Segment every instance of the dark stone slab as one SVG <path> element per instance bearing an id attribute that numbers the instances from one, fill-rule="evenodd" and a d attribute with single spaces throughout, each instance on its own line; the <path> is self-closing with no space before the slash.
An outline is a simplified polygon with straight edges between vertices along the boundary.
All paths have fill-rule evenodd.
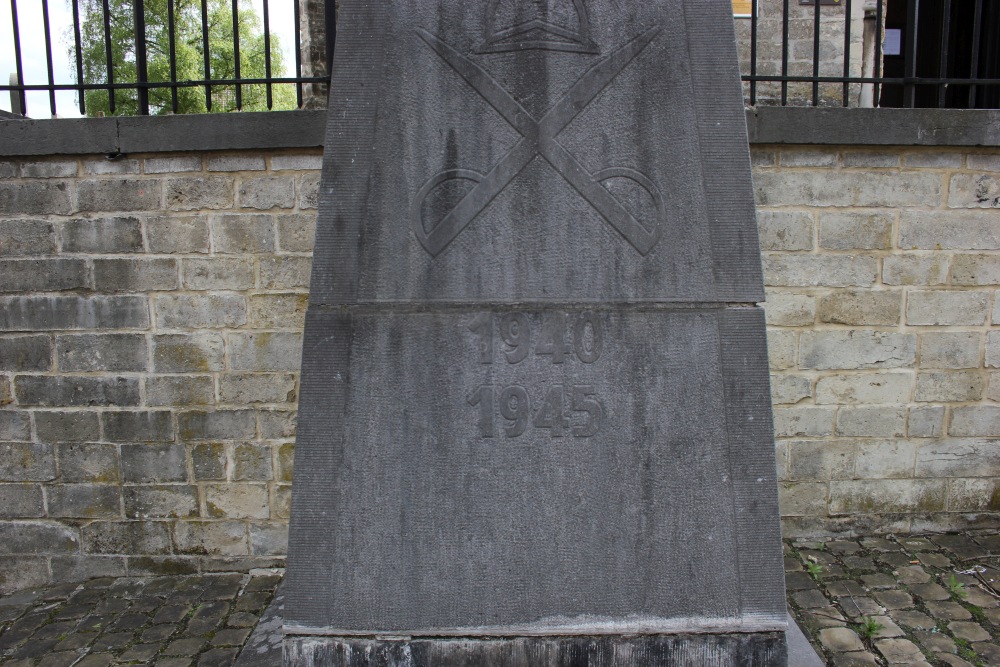
<path id="1" fill-rule="evenodd" d="M 810 643 L 799 626 L 789 613 L 788 620 L 788 628 L 786 632 L 787 650 L 787 661 L 788 667 L 824 667 L 824 662 Z"/>
<path id="2" fill-rule="evenodd" d="M 314 307 L 356 303 L 577 301 L 594 302 L 759 302 L 763 295 L 743 111 L 730 6 L 713 0 L 714 10 L 700 9 L 686 19 L 682 0 L 626 3 L 613 12 L 607 3 L 549 0 L 563 20 L 587 14 L 592 53 L 568 53 L 550 49 L 552 43 L 481 54 L 489 11 L 501 12 L 496 3 L 427 2 L 417 8 L 396 3 L 343 3 L 338 31 L 338 59 L 324 161 L 327 183 L 338 188 L 336 197 L 321 189 L 327 205 L 320 207 L 310 299 Z"/>
<path id="3" fill-rule="evenodd" d="M 483 311 L 448 313 L 311 313 L 307 329 L 326 335 L 307 344 L 304 380 L 299 439 L 309 447 L 295 487 L 302 490 L 295 520 L 288 588 L 292 623 L 355 632 L 366 630 L 455 633 L 472 626 L 487 634 L 535 623 L 551 632 L 596 632 L 624 621 L 629 631 L 685 629 L 672 620 L 697 614 L 708 628 L 732 631 L 772 628 L 771 607 L 783 602 L 772 493 L 757 492 L 774 484 L 774 466 L 761 447 L 771 439 L 766 356 L 755 334 L 764 328 L 760 309 L 691 308 L 683 310 Z M 542 349 L 546 327 L 571 348 L 560 361 Z M 586 329 L 589 349 L 569 333 Z M 508 346 L 516 329 L 528 344 Z M 494 340 L 484 345 L 483 325 Z"/>
<path id="4" fill-rule="evenodd" d="M 925 109 L 898 109 L 758 107 L 746 109 L 750 144 L 946 146 L 1000 146 L 1000 110 Z M 128 118 L 126 147 L 130 154 L 182 150 L 215 151 L 241 149 L 318 147 L 324 144 L 326 111 L 298 110 L 282 112 L 225 114 L 183 117 L 196 122 L 218 123 L 216 129 L 204 126 L 192 137 L 185 123 L 162 124 L 160 116 Z M 42 155 L 112 154 L 120 152 L 119 125 L 124 119 L 83 119 L 23 120 L 17 123 L 0 123 L 0 154 L 7 156 Z"/>
<path id="5" fill-rule="evenodd" d="M 283 659 L 283 645 L 282 614 L 284 607 L 284 592 L 279 589 L 267 610 L 260 618 L 249 639 L 239 654 L 235 667 L 280 667 Z M 787 633 L 787 667 L 822 667 L 825 663 L 819 656 L 793 618 L 789 614 Z M 329 659 L 335 665 L 337 659 L 344 661 L 345 656 L 336 652 L 340 646 L 347 647 L 351 640 L 317 640 L 313 638 L 298 638 L 290 649 L 291 654 L 309 655 L 312 660 L 320 659 L 314 664 L 323 665 L 322 659 Z M 391 653 L 389 647 L 384 645 L 379 649 L 386 654 Z M 762 645 L 768 645 L 766 639 Z M 470 661 L 475 656 L 469 655 Z"/>
<path id="6" fill-rule="evenodd" d="M 7 156 L 24 155 L 93 154 L 118 153 L 117 119 L 111 118 L 100 119 L 75 119 L 25 120 L 3 123 L 0 127 L 0 154 Z"/>
<path id="7" fill-rule="evenodd" d="M 287 657 L 292 663 L 322 667 L 408 667 L 412 665 L 434 665 L 438 667 L 471 667 L 479 665 L 530 665 L 534 667 L 628 667 L 638 665 L 669 665 L 673 667 L 755 667 L 787 663 L 783 632 L 751 635 L 660 635 L 622 638 L 600 637 L 563 637 L 427 640 L 418 639 L 379 641 L 351 638 L 324 640 L 298 638 L 286 644 Z"/>
<path id="8" fill-rule="evenodd" d="M 119 120 L 119 140 L 121 153 L 188 151 L 199 151 L 213 149 L 240 149 L 294 147 L 312 147 L 321 145 L 322 129 L 326 120 L 323 112 L 297 111 L 275 112 L 237 113 L 238 121 L 234 122 L 233 114 L 218 114 L 142 117 L 124 117 Z"/>
<path id="9" fill-rule="evenodd" d="M 750 142 L 757 144 L 893 145 L 954 146 L 996 146 L 1000 141 L 1000 111 L 991 110 L 896 109 L 773 107 L 759 107 L 747 111 Z"/>
<path id="10" fill-rule="evenodd" d="M 279 587 L 271 603 L 259 619 L 252 633 L 240 652 L 234 667 L 281 667 L 283 656 L 283 645 L 284 635 L 283 628 L 284 592 L 283 588 Z"/>
<path id="11" fill-rule="evenodd" d="M 763 292 L 730 1 L 634 0 L 614 5 L 600 0 L 470 3 L 349 0 L 342 5 L 304 353 L 284 626 L 288 664 L 345 664 L 395 664 L 410 654 L 414 664 L 629 664 L 630 656 L 673 664 L 784 664 L 786 619 L 763 314 L 755 305 Z"/>

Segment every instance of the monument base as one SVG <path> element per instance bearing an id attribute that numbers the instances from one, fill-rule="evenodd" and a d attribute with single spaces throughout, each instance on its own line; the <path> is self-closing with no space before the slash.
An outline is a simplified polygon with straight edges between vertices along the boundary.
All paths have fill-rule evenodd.
<path id="1" fill-rule="evenodd" d="M 461 667 L 482 665 L 548 667 L 622 667 L 640 665 L 661 665 L 675 667 L 784 667 L 788 665 L 785 634 L 781 632 L 764 633 L 621 636 L 617 635 L 486 638 L 421 638 L 375 639 L 348 637 L 287 636 L 284 641 L 285 667 L 335 667 Z"/>

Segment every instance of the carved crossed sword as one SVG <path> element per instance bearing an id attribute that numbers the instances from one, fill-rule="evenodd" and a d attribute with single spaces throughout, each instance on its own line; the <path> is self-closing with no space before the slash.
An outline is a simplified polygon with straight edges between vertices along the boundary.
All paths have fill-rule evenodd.
<path id="1" fill-rule="evenodd" d="M 660 31 L 656 26 L 616 50 L 585 73 L 557 103 L 538 121 L 529 113 L 483 69 L 445 42 L 423 29 L 417 29 L 418 35 L 504 118 L 523 137 L 485 176 L 467 169 L 453 169 L 434 176 L 421 189 L 414 200 L 411 219 L 416 237 L 433 257 L 443 251 L 536 156 L 540 155 L 630 243 L 644 256 L 654 247 L 662 234 L 663 200 L 654 183 L 640 172 L 625 168 L 608 168 L 595 173 L 590 172 L 555 139 L 649 44 Z M 436 186 L 450 179 L 473 180 L 476 184 L 430 233 L 425 231 L 422 222 L 422 202 Z M 659 218 L 648 228 L 642 225 L 600 182 L 615 177 L 627 178 L 639 184 L 654 198 Z"/>

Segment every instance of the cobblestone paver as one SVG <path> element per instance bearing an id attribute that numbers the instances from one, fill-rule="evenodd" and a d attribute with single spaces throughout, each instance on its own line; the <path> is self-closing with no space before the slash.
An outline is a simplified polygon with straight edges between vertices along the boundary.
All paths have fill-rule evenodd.
<path id="1" fill-rule="evenodd" d="M 270 601 L 281 576 L 274 572 L 256 572 L 134 578 L 103 578 L 16 593 L 0 599 L 0 664 L 8 667 L 106 667 L 113 665 L 139 664 L 166 667 L 200 667 L 232 665 L 258 618 Z"/>
<path id="2" fill-rule="evenodd" d="M 902 667 L 1000 667 L 1000 531 L 976 531 L 953 534 L 885 536 L 850 539 L 787 540 L 784 545 L 789 608 L 820 655 L 831 667 L 865 666 Z M 248 574 L 230 573 L 144 578 L 105 578 L 20 592 L 0 599 L 0 663 L 5 667 L 103 667 L 132 664 L 178 667 L 231 666 L 274 595 L 281 574 L 272 571 Z"/>
<path id="3" fill-rule="evenodd" d="M 807 540 L 785 540 L 785 565 L 789 607 L 813 645 L 830 666 L 856 665 L 970 667 L 1000 666 L 1000 533 L 996 531 L 975 531 L 958 534 L 887 536 L 851 539 Z"/>

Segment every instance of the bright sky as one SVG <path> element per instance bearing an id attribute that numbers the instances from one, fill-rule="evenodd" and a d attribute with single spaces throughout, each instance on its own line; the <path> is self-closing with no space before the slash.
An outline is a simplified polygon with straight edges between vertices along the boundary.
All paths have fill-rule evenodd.
<path id="1" fill-rule="evenodd" d="M 43 0 L 16 0 L 18 14 L 24 83 L 30 85 L 48 83 L 42 6 Z M 49 10 L 54 80 L 56 84 L 74 84 L 75 58 L 69 50 L 73 42 L 71 0 L 49 0 Z M 263 1 L 268 1 L 271 34 L 279 36 L 286 66 L 286 76 L 294 76 L 294 0 L 251 0 L 259 18 L 263 15 Z M 11 0 L 0 0 L 0 84 L 8 85 L 10 75 L 16 72 Z M 32 118 L 50 118 L 48 91 L 27 91 L 26 96 L 27 115 Z M 80 117 L 77 96 L 74 91 L 56 91 L 57 114 L 61 117 Z M 11 111 L 11 103 L 9 91 L 0 91 L 0 109 Z"/>

